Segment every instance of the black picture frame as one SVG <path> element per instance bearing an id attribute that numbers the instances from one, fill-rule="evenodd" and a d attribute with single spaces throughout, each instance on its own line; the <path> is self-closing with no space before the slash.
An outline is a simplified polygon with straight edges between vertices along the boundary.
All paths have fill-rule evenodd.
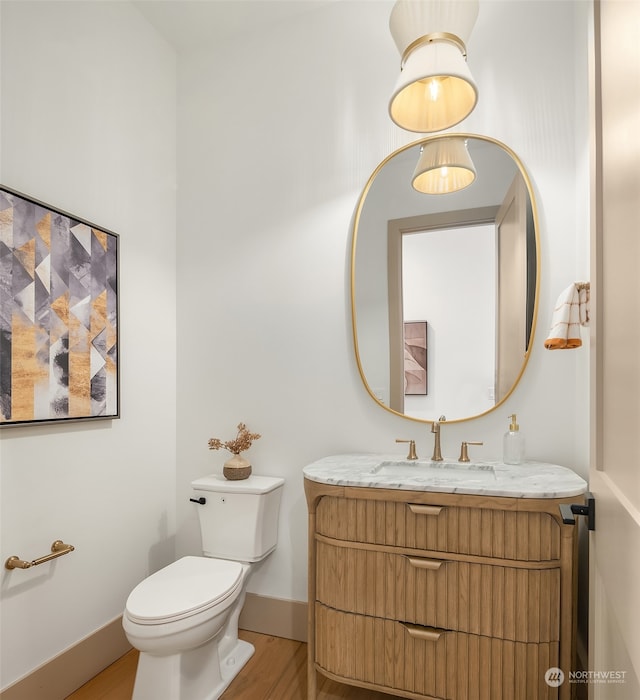
<path id="1" fill-rule="evenodd" d="M 0 428 L 49 423 L 120 418 L 119 271 L 119 236 L 112 231 L 0 184 Z"/>

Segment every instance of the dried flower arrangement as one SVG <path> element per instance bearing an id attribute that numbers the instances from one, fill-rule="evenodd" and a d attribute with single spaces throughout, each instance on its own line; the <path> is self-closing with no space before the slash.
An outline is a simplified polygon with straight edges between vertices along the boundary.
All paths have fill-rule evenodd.
<path id="1" fill-rule="evenodd" d="M 236 438 L 232 440 L 224 442 L 217 438 L 213 438 L 208 440 L 209 449 L 215 450 L 224 449 L 237 456 L 242 452 L 248 450 L 251 446 L 253 441 L 259 439 L 262 435 L 255 433 L 250 433 L 244 423 L 239 423 L 237 427 L 238 431 Z"/>

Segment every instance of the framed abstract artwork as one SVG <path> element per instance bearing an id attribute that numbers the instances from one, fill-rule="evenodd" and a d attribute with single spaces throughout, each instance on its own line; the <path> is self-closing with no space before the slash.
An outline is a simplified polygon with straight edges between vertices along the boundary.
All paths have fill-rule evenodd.
<path id="1" fill-rule="evenodd" d="M 427 321 L 406 321 L 404 325 L 404 369 L 405 395 L 427 395 Z"/>
<path id="2" fill-rule="evenodd" d="M 0 185 L 0 427 L 37 424 L 46 422 L 118 418 L 120 414 L 118 309 L 118 269 L 119 251 L 117 234 Z"/>

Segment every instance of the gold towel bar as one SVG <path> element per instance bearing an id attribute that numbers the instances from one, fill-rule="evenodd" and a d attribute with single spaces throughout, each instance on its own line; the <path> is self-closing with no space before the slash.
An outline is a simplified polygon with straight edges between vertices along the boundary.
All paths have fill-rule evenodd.
<path id="1" fill-rule="evenodd" d="M 25 561 L 16 556 L 12 556 L 7 559 L 5 563 L 5 568 L 11 570 L 18 568 L 23 569 L 31 568 L 32 566 L 36 566 L 71 552 L 75 549 L 73 545 L 66 544 L 60 540 L 55 540 L 51 546 L 51 553 L 43 556 L 32 561 Z"/>
<path id="2" fill-rule="evenodd" d="M 590 282 L 577 282 L 576 285 L 577 290 L 580 291 L 583 289 L 590 290 Z"/>

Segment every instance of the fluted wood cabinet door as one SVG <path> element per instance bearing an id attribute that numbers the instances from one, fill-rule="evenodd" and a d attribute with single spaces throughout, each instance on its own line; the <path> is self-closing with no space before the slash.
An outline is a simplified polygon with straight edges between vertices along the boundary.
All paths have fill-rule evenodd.
<path id="1" fill-rule="evenodd" d="M 460 632 L 415 626 L 393 620 L 350 614 L 316 603 L 317 632 L 316 637 L 316 659 L 323 669 L 341 679 L 348 679 L 379 688 L 387 688 L 395 695 L 410 698 L 469 700 L 558 700 L 558 689 L 539 682 L 547 669 L 558 664 L 558 642 L 534 643 L 516 642 Z"/>
<path id="2" fill-rule="evenodd" d="M 592 303 L 593 317 L 591 359 L 592 440 L 590 486 L 597 503 L 596 531 L 591 535 L 590 610 L 589 654 L 591 671 L 601 674 L 623 674 L 616 682 L 589 683 L 592 700 L 635 700 L 640 697 L 640 453 L 637 442 L 640 425 L 640 290 L 638 271 L 640 264 L 640 143 L 637 127 L 640 109 L 640 2 L 603 0 L 595 4 L 595 51 L 593 143 L 592 180 Z"/>

